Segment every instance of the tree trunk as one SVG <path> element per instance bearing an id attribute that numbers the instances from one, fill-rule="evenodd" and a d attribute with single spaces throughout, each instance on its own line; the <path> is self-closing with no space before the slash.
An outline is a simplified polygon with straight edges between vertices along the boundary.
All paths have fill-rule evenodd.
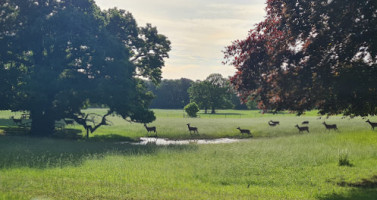
<path id="1" fill-rule="evenodd" d="M 215 111 L 215 107 L 212 107 L 212 109 L 211 114 L 215 114 L 216 112 Z"/>
<path id="2" fill-rule="evenodd" d="M 53 117 L 52 117 L 47 113 L 46 113 L 39 111 L 34 111 L 32 112 L 31 113 L 31 120 L 32 118 L 31 128 L 30 132 L 31 136 L 42 137 L 47 137 L 52 135 L 55 127 L 55 121 Z"/>
<path id="3" fill-rule="evenodd" d="M 205 114 L 207 114 L 207 107 L 205 107 Z"/>
<path id="4" fill-rule="evenodd" d="M 89 139 L 89 131 L 90 131 L 89 127 L 84 128 L 86 129 L 86 139 Z"/>

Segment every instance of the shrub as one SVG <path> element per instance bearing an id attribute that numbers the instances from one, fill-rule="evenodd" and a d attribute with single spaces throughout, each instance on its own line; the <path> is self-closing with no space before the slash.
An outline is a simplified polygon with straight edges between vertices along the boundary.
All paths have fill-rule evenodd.
<path id="1" fill-rule="evenodd" d="M 197 112 L 199 112 L 199 108 L 197 104 L 194 102 L 187 104 L 184 108 L 184 109 L 189 116 L 192 117 L 197 117 Z"/>

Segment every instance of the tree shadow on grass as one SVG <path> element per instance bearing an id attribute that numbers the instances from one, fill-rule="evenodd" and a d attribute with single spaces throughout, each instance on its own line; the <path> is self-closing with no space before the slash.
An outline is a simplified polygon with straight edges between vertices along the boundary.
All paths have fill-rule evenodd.
<path id="1" fill-rule="evenodd" d="M 351 191 L 345 194 L 332 194 L 317 198 L 320 200 L 368 200 L 377 199 L 377 189 L 352 189 Z"/>
<path id="2" fill-rule="evenodd" d="M 77 129 L 67 128 L 65 128 L 61 130 L 58 130 L 54 133 L 52 137 L 55 138 L 61 139 L 65 139 L 76 140 L 81 139 L 83 138 L 82 131 Z"/>
<path id="3" fill-rule="evenodd" d="M 15 126 L 15 123 L 10 119 L 6 119 L 0 118 L 0 126 Z"/>
<path id="4" fill-rule="evenodd" d="M 129 137 L 124 136 L 115 134 L 107 134 L 105 135 L 95 135 L 89 138 L 90 141 L 105 142 L 111 142 L 109 141 L 118 142 L 137 142 L 137 141 Z"/>
<path id="5" fill-rule="evenodd" d="M 366 200 L 377 199 L 377 175 L 375 175 L 370 178 L 366 179 L 362 179 L 361 181 L 355 182 L 349 182 L 341 181 L 336 184 L 342 187 L 348 187 L 352 188 L 348 193 L 344 194 L 330 194 L 323 197 L 319 197 L 320 200 Z"/>
<path id="6" fill-rule="evenodd" d="M 75 140 L 83 138 L 82 133 L 82 131 L 77 129 L 72 129 L 67 128 L 60 130 L 56 130 L 51 137 L 51 138 L 64 139 L 75 139 Z M 6 126 L 4 127 L 0 127 L 0 131 L 2 132 L 2 135 L 11 136 L 29 136 L 30 128 L 28 127 L 10 126 Z"/>
<path id="7" fill-rule="evenodd" d="M 4 127 L 0 127 L 0 132 L 1 130 L 2 135 L 13 136 L 28 136 L 28 134 L 30 130 L 29 128 L 20 127 L 14 126 L 8 126 Z"/>
<path id="8" fill-rule="evenodd" d="M 157 153 L 161 150 L 178 151 L 193 151 L 197 149 L 197 146 L 183 145 L 171 145 L 167 146 L 147 145 L 133 145 L 110 141 L 100 141 L 102 142 L 87 140 L 65 140 L 49 138 L 37 138 L 14 136 L 0 136 L 0 169 L 6 169 L 27 167 L 31 168 L 44 169 L 59 167 L 74 166 L 80 166 L 84 161 L 92 159 L 101 159 L 109 155 L 132 156 L 138 156 Z"/>

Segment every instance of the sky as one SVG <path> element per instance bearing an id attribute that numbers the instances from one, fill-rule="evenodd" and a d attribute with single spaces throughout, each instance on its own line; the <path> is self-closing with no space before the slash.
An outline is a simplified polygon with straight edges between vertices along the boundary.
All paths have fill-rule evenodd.
<path id="1" fill-rule="evenodd" d="M 263 20 L 265 13 L 265 0 L 94 0 L 101 9 L 106 9 L 115 7 L 126 10 L 132 13 L 139 26 L 145 26 L 146 23 L 150 23 L 158 29 L 159 33 L 167 36 L 171 42 L 172 49 L 169 53 L 169 58 L 165 60 L 165 65 L 162 69 L 162 75 L 163 79 L 173 79 L 188 78 L 194 80 L 203 80 L 209 75 L 213 73 L 220 73 L 225 77 L 232 76 L 235 72 L 234 66 L 222 65 L 223 55 L 222 51 L 235 40 L 240 39 L 245 39 L 249 31 L 256 24 Z"/>

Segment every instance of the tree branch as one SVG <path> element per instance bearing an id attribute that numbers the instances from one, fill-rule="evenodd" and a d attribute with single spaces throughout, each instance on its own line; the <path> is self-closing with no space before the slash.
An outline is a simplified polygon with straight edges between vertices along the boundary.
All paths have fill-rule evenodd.
<path id="1" fill-rule="evenodd" d="M 94 120 L 90 120 L 87 118 L 91 115 L 94 115 L 101 116 L 100 115 L 93 113 L 85 114 L 81 113 L 78 115 L 73 115 L 73 119 L 79 124 L 83 126 L 85 129 L 90 131 L 90 133 L 92 133 L 97 130 L 97 129 L 103 125 L 108 125 L 106 117 L 112 114 L 114 112 L 109 110 L 104 116 L 102 116 L 101 122 L 96 125 L 95 124 Z M 94 127 L 90 125 L 88 125 L 88 122 L 92 122 L 94 125 Z"/>

